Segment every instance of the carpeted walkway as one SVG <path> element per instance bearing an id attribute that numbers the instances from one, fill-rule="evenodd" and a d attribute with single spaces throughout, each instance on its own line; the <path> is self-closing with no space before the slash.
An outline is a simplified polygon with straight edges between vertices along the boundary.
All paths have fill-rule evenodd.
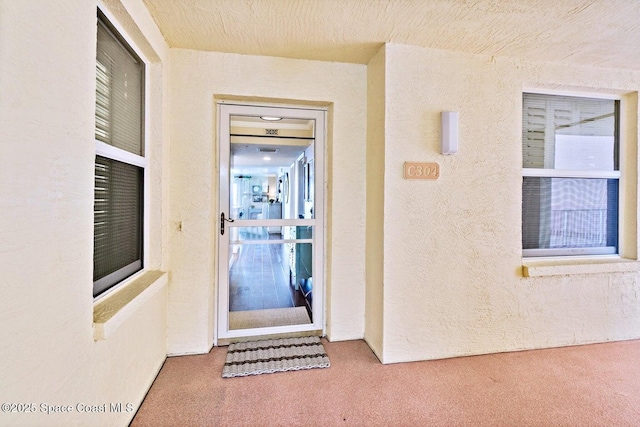
<path id="1" fill-rule="evenodd" d="M 168 358 L 131 426 L 640 426 L 640 340 L 583 346 L 390 365 L 381 365 L 363 340 L 331 343 L 322 341 L 331 361 L 331 368 L 224 379 L 220 375 L 225 361 L 226 347 L 215 348 L 207 355 Z"/>

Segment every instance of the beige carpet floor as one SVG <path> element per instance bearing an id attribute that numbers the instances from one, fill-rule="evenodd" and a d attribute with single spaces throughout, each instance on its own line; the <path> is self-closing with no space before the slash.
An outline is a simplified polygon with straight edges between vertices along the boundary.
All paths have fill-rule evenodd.
<path id="1" fill-rule="evenodd" d="M 331 361 L 331 368 L 227 379 L 220 378 L 227 351 L 225 347 L 214 348 L 209 354 L 169 358 L 165 364 L 133 421 L 133 426 L 438 426 L 640 426 L 640 340 L 479 356 L 432 361 L 381 365 L 364 341 L 328 342 L 322 341 Z"/>
<path id="2" fill-rule="evenodd" d="M 282 326 L 301 324 L 307 324 L 312 323 L 305 307 L 291 307 L 289 308 L 284 308 L 260 310 L 240 311 L 229 312 L 229 329 L 234 330 L 241 329 Z"/>

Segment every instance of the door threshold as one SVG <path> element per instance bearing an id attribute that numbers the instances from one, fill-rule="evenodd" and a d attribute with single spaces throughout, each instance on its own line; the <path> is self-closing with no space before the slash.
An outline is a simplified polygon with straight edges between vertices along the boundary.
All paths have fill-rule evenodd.
<path id="1" fill-rule="evenodd" d="M 314 336 L 323 337 L 323 330 L 313 330 L 311 331 L 293 332 L 272 334 L 252 336 L 240 337 L 226 338 L 222 338 L 218 339 L 217 346 L 227 346 L 233 343 L 242 342 L 263 340 L 272 339 L 292 338 L 296 338 L 310 336 Z"/>

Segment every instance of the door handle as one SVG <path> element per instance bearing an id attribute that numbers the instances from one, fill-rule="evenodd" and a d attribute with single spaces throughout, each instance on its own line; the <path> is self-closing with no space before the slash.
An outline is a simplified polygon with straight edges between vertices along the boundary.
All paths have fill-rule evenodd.
<path id="1" fill-rule="evenodd" d="M 220 227 L 221 227 L 220 231 L 221 235 L 224 235 L 225 229 L 225 221 L 228 222 L 232 223 L 236 220 L 229 218 L 230 219 L 225 218 L 225 215 L 223 211 L 221 214 L 221 222 Z"/>

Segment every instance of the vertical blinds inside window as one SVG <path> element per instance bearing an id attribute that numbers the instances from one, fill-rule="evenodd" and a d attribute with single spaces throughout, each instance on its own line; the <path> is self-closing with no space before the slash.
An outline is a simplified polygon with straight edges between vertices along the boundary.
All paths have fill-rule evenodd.
<path id="1" fill-rule="evenodd" d="M 113 35 L 105 23 L 99 20 L 98 27 L 96 75 L 96 128 L 95 135 L 96 139 L 138 155 L 144 155 L 142 142 L 143 88 L 143 63 Z"/>

